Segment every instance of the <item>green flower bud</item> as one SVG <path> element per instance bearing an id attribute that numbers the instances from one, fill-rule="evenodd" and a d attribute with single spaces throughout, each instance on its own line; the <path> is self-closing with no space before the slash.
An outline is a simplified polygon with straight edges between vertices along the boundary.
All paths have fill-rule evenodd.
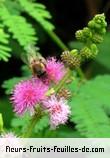
<path id="1" fill-rule="evenodd" d="M 103 36 L 97 33 L 94 33 L 92 39 L 93 43 L 99 43 L 103 42 Z"/>
<path id="2" fill-rule="evenodd" d="M 96 23 L 102 26 L 103 27 L 107 27 L 107 22 L 105 20 L 105 15 L 103 14 L 97 14 L 93 19 L 95 22 Z"/>
<path id="3" fill-rule="evenodd" d="M 90 49 L 91 47 L 92 54 L 92 58 L 96 57 L 96 56 L 98 53 L 98 49 L 96 45 L 97 44 L 91 44 Z"/>
<path id="4" fill-rule="evenodd" d="M 97 53 L 98 55 L 98 50 L 96 44 L 91 44 L 90 47 L 85 46 L 85 47 L 81 49 L 80 53 L 82 57 L 86 59 L 90 59 L 96 57 Z"/>
<path id="5" fill-rule="evenodd" d="M 77 31 L 75 35 L 76 35 L 77 40 L 78 40 L 82 42 L 86 42 L 87 40 L 91 39 L 92 35 L 92 34 L 91 30 L 87 27 L 83 27 L 85 28 L 82 30 Z"/>
<path id="6" fill-rule="evenodd" d="M 88 27 L 92 29 L 94 29 L 95 25 L 95 22 L 92 20 L 88 22 Z"/>
<path id="7" fill-rule="evenodd" d="M 84 27 L 83 31 L 83 35 L 85 39 L 86 41 L 86 39 L 90 39 L 92 37 L 92 33 L 90 29 L 88 27 Z"/>
<path id="8" fill-rule="evenodd" d="M 76 39 L 82 42 L 84 41 L 83 37 L 83 33 L 82 30 L 77 30 L 79 31 L 76 31 L 75 35 Z"/>
<path id="9" fill-rule="evenodd" d="M 106 33 L 106 29 L 105 28 L 101 28 L 103 29 L 99 30 L 99 33 L 103 35 Z"/>
<path id="10" fill-rule="evenodd" d="M 70 54 L 73 56 L 77 56 L 78 54 L 78 50 L 76 49 L 74 49 L 70 51 Z"/>
<path id="11" fill-rule="evenodd" d="M 81 49 L 80 53 L 82 57 L 87 59 L 91 58 L 92 54 L 92 52 L 90 48 L 86 46 L 85 47 Z"/>
<path id="12" fill-rule="evenodd" d="M 71 68 L 72 69 L 79 67 L 81 62 L 81 58 L 79 54 L 77 49 L 75 49 L 69 52 L 70 51 L 67 51 L 63 52 L 61 56 L 61 58 L 65 64 Z"/>
<path id="13" fill-rule="evenodd" d="M 89 28 L 94 30 L 97 31 L 102 29 L 102 26 L 94 21 L 93 20 L 89 22 L 88 25 Z"/>
<path id="14" fill-rule="evenodd" d="M 105 21 L 105 17 L 104 14 L 99 14 L 95 16 L 88 24 L 88 26 L 90 29 L 92 29 L 92 32 L 94 32 L 94 31 L 100 33 L 100 34 L 105 34 L 106 30 L 105 28 L 107 27 L 107 22 Z M 93 31 L 93 30 L 95 30 Z"/>

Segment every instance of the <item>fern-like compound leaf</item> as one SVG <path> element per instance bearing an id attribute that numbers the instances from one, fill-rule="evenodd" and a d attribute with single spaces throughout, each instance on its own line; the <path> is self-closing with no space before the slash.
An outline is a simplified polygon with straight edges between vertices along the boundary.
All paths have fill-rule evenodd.
<path id="1" fill-rule="evenodd" d="M 9 46 L 8 45 L 9 39 L 9 35 L 5 33 L 4 29 L 2 25 L 0 25 L 0 60 L 7 61 L 8 61 L 9 57 L 11 56 L 10 53 L 11 50 Z"/>
<path id="2" fill-rule="evenodd" d="M 83 85 L 81 87 L 79 91 L 75 97 L 73 97 L 72 102 L 71 100 L 70 104 L 72 108 L 72 112 L 71 121 L 75 123 L 76 123 L 76 127 L 79 131 L 82 134 L 87 137 L 102 137 L 100 138 L 106 137 L 110 137 L 110 121 L 109 117 L 110 111 L 110 76 L 108 75 L 104 75 L 106 76 L 100 76 L 90 81 L 88 81 Z"/>
<path id="3" fill-rule="evenodd" d="M 13 37 L 13 38 L 17 40 L 21 46 L 25 47 L 31 43 L 35 44 L 37 39 L 35 31 L 31 24 L 28 23 L 24 17 L 16 14 L 13 14 L 13 12 L 9 12 L 11 11 L 4 5 L 1 5 L 0 8 L 0 17 L 3 22 L 3 25 L 7 27 L 10 33 L 12 33 Z"/>
<path id="4" fill-rule="evenodd" d="M 35 19 L 38 23 L 42 25 L 44 29 L 51 31 L 54 29 L 54 25 L 50 22 L 47 20 L 51 19 L 51 14 L 47 11 L 45 6 L 43 4 L 31 2 L 28 0 L 19 0 L 19 1 L 21 5 L 27 13 Z"/>

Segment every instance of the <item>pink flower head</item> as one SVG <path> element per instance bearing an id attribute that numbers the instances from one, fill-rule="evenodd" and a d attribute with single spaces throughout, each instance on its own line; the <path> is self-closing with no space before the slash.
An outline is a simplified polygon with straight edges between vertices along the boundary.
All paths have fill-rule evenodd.
<path id="1" fill-rule="evenodd" d="M 11 100 L 14 106 L 14 110 L 18 115 L 22 115 L 25 111 L 29 110 L 32 114 L 34 111 L 34 106 L 38 103 L 43 99 L 45 98 L 45 93 L 47 92 L 48 88 L 47 86 L 42 83 L 44 82 L 42 82 L 38 79 L 32 79 L 30 80 L 22 81 L 16 85 L 12 95 Z"/>
<path id="2" fill-rule="evenodd" d="M 13 133 L 9 132 L 11 133 L 6 133 L 1 135 L 1 138 L 16 138 L 16 137 Z"/>
<path id="3" fill-rule="evenodd" d="M 0 137 L 2 140 L 1 142 L 0 140 L 0 150 L 2 154 L 1 153 L 0 158 L 7 158 L 5 157 L 14 158 L 19 158 L 17 157 L 22 158 L 23 157 L 24 158 L 24 153 L 22 151 L 18 152 L 14 152 L 14 155 L 13 152 L 4 152 L 6 147 L 7 146 L 8 146 L 14 149 L 16 146 L 19 150 L 19 148 L 23 148 L 24 145 L 23 144 L 19 137 L 17 137 L 14 133 L 10 132 L 8 133 L 3 133 Z"/>
<path id="4" fill-rule="evenodd" d="M 50 116 L 50 124 L 52 128 L 54 128 L 58 126 L 60 124 L 64 124 L 66 123 L 71 112 L 70 113 L 70 108 L 67 103 L 67 101 L 63 98 L 57 99 L 55 95 L 52 95 L 51 97 L 47 99 L 43 102 L 44 108 L 48 109 Z"/>
<path id="5" fill-rule="evenodd" d="M 46 66 L 46 70 L 48 77 L 48 79 L 54 81 L 55 83 L 59 83 L 57 82 L 60 81 L 62 79 L 66 72 L 65 68 L 63 63 L 59 61 L 57 61 L 57 59 L 53 57 L 52 57 L 48 59 L 47 60 Z"/>

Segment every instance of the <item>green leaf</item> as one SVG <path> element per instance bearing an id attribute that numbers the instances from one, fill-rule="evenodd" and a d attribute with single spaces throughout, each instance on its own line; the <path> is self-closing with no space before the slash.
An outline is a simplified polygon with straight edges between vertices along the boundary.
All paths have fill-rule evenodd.
<path id="1" fill-rule="evenodd" d="M 0 113 L 2 113 L 3 119 L 4 124 L 5 128 L 10 128 L 10 124 L 11 120 L 13 117 L 13 111 L 12 106 L 9 100 L 9 98 L 5 98 L 7 97 L 0 99 Z"/>
<path id="2" fill-rule="evenodd" d="M 9 31 L 9 32 L 13 34 L 13 38 L 16 39 L 17 39 L 17 40 L 21 46 L 25 47 L 24 48 L 31 43 L 35 44 L 36 42 L 37 39 L 38 41 L 37 37 L 35 37 L 36 35 L 35 30 L 30 23 L 28 23 L 26 19 L 22 16 L 18 15 L 14 12 L 14 15 L 13 12 L 9 11 L 11 10 L 7 8 L 6 4 L 3 5 L 1 5 L 0 8 L 1 12 L 0 10 L 0 17 L 3 22 L 3 25 L 7 27 Z"/>
<path id="3" fill-rule="evenodd" d="M 110 32 L 109 32 L 105 35 L 104 39 L 103 43 L 102 43 L 98 46 L 99 50 L 99 53 L 96 59 L 96 61 L 97 61 L 102 65 L 108 69 L 110 69 Z"/>
<path id="4" fill-rule="evenodd" d="M 22 72 L 22 75 L 28 77 L 32 75 L 32 74 L 28 66 L 27 65 L 23 65 L 21 68 Z"/>
<path id="5" fill-rule="evenodd" d="M 110 114 L 110 76 L 108 75 L 104 75 L 106 76 L 100 76 L 90 81 L 88 81 L 83 85 L 80 87 L 79 91 L 75 97 L 74 96 L 70 103 L 72 110 L 71 121 L 75 123 L 76 123 L 76 127 L 79 131 L 80 133 L 86 137 L 110 137 L 110 121 L 108 115 L 109 112 Z"/>
<path id="6" fill-rule="evenodd" d="M 26 77 L 15 77 L 13 78 L 12 78 L 3 82 L 2 86 L 5 90 L 6 95 L 7 94 L 10 94 L 13 90 L 14 86 L 21 81 L 26 79 Z"/>
<path id="7" fill-rule="evenodd" d="M 23 134 L 25 130 L 26 133 L 27 124 L 29 123 L 29 122 L 31 118 L 29 114 L 27 112 L 24 116 L 20 117 L 16 117 L 12 119 L 11 124 L 12 128 L 15 129 L 18 134 Z M 34 130 L 33 128 L 33 133 L 34 137 L 43 137 L 44 135 L 45 130 L 49 125 L 49 119 L 47 115 L 43 116 L 36 124 Z"/>
<path id="8" fill-rule="evenodd" d="M 68 43 L 69 48 L 72 49 L 76 49 L 80 50 L 84 45 L 84 44 L 78 41 L 72 41 Z"/>
<path id="9" fill-rule="evenodd" d="M 9 35 L 5 33 L 3 26 L 4 25 L 0 25 L 0 60 L 2 60 L 6 62 L 8 61 L 9 57 L 11 57 L 10 53 L 11 49 L 11 47 L 10 49 L 8 45 L 9 39 Z"/>
<path id="10" fill-rule="evenodd" d="M 11 126 L 16 128 L 17 127 L 23 127 L 26 123 L 27 125 L 27 120 L 28 122 L 30 118 L 29 115 L 26 114 L 22 117 L 17 117 L 13 118 L 11 122 Z"/>
<path id="11" fill-rule="evenodd" d="M 37 121 L 37 123 L 34 130 L 35 133 L 38 133 L 42 131 L 49 126 L 49 119 L 47 115 L 43 116 L 39 121 L 38 123 Z"/>
<path id="12" fill-rule="evenodd" d="M 54 29 L 54 25 L 49 22 L 48 20 L 51 19 L 51 14 L 47 11 L 45 6 L 43 4 L 31 2 L 27 0 L 19 0 L 19 1 L 21 5 L 24 9 L 24 11 L 25 11 L 31 16 L 39 23 L 43 26 L 44 29 L 51 31 Z"/>
<path id="13" fill-rule="evenodd" d="M 22 135 L 26 130 L 27 124 L 29 123 L 30 119 L 31 119 L 29 114 L 27 113 L 25 114 L 21 117 L 17 117 L 17 116 L 13 118 L 11 122 L 11 126 L 14 131 L 16 131 L 16 133 L 19 133 L 17 134 Z"/>
<path id="14" fill-rule="evenodd" d="M 1 112 L 0 115 L 0 131 L 3 131 L 3 120 Z"/>
<path id="15" fill-rule="evenodd" d="M 75 77 L 73 77 L 72 80 L 72 82 L 68 84 L 66 84 L 66 87 L 73 93 L 77 93 L 81 84 L 81 82 L 79 78 Z"/>
<path id="16" fill-rule="evenodd" d="M 8 1 L 4 0 L 4 3 L 7 8 L 11 14 L 21 15 L 20 14 L 21 10 L 22 11 L 20 7 L 20 5 L 17 1 L 9 0 Z"/>
<path id="17" fill-rule="evenodd" d="M 62 125 L 64 126 L 60 126 L 57 130 L 56 128 L 56 133 L 57 137 L 62 138 L 80 138 L 81 136 L 79 132 L 75 130 L 72 130 L 74 129 L 66 125 Z"/>

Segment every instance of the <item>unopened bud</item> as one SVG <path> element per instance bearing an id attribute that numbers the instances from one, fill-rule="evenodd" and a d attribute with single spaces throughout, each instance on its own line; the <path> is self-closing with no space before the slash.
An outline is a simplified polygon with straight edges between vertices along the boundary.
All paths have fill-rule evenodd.
<path id="1" fill-rule="evenodd" d="M 63 62 L 68 66 L 73 69 L 74 68 L 75 68 L 79 67 L 81 62 L 81 58 L 80 55 L 79 55 L 77 50 L 75 49 L 69 52 L 70 51 L 67 51 L 63 52 L 61 56 Z"/>

